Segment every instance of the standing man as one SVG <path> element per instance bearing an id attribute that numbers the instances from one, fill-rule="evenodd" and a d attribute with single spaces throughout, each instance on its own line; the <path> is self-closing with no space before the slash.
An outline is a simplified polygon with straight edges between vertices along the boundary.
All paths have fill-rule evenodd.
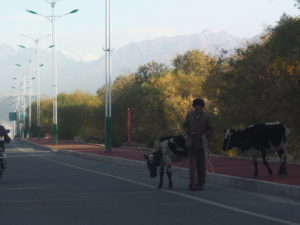
<path id="1" fill-rule="evenodd" d="M 189 176 L 190 180 L 189 189 L 192 191 L 202 190 L 205 183 L 206 163 L 206 153 L 203 144 L 203 139 L 211 136 L 213 128 L 211 122 L 210 117 L 208 113 L 203 111 L 205 104 L 203 99 L 198 98 L 193 100 L 192 107 L 193 105 L 194 110 L 187 113 L 183 126 L 187 136 L 186 141 L 186 147 L 188 148 L 189 168 Z"/>

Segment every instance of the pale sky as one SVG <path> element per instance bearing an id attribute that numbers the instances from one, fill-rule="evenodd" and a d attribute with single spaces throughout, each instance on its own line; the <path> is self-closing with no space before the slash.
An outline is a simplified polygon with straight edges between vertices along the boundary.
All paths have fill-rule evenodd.
<path id="1" fill-rule="evenodd" d="M 111 34 L 112 48 L 117 49 L 131 42 L 153 39 L 158 37 L 200 33 L 206 29 L 217 31 L 226 31 L 235 36 L 249 38 L 263 32 L 267 25 L 275 25 L 283 13 L 293 16 L 299 15 L 300 11 L 294 6 L 295 0 L 111 0 Z M 57 21 L 57 49 L 73 56 L 86 60 L 94 59 L 103 55 L 104 40 L 105 0 L 62 0 L 57 3 L 56 11 L 57 15 L 62 15 L 74 9 L 79 9 L 78 13 L 65 16 Z M 1 0 L 2 4 L 0 10 L 0 44 L 8 44 L 15 47 L 19 44 L 33 47 L 34 43 L 20 34 L 25 34 L 34 38 L 38 38 L 51 33 L 51 23 L 43 17 L 27 13 L 25 9 L 33 10 L 45 15 L 51 15 L 51 7 L 43 0 Z M 40 48 L 45 48 L 51 44 L 51 37 L 40 42 Z"/>

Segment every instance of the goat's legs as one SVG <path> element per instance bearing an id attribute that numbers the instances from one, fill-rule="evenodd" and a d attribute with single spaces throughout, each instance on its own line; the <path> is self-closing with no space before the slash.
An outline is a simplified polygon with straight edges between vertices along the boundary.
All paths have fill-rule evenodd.
<path id="1" fill-rule="evenodd" d="M 164 167 L 162 165 L 159 170 L 160 178 L 160 179 L 157 189 L 161 189 L 163 184 L 164 171 Z"/>
<path id="2" fill-rule="evenodd" d="M 173 185 L 172 178 L 172 169 L 171 165 L 168 165 L 167 168 L 167 175 L 169 180 L 169 184 L 168 188 L 171 189 L 172 189 Z"/>

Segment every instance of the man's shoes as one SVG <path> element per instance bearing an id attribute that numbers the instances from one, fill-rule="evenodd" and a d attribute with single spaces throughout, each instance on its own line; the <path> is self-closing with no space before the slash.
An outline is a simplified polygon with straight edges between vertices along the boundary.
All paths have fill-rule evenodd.
<path id="1" fill-rule="evenodd" d="M 199 191 L 203 191 L 204 190 L 203 186 L 198 186 L 198 188 L 197 188 Z"/>
<path id="2" fill-rule="evenodd" d="M 189 188 L 190 191 L 197 191 L 197 189 L 196 185 L 191 185 Z"/>
<path id="3" fill-rule="evenodd" d="M 203 186 L 192 184 L 189 185 L 189 190 L 192 191 L 203 191 L 204 190 Z"/>

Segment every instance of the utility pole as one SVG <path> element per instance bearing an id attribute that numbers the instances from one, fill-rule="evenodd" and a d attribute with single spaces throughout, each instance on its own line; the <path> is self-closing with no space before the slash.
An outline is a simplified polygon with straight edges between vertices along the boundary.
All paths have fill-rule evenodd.
<path id="1" fill-rule="evenodd" d="M 111 103 L 111 54 L 112 50 L 111 48 L 110 21 L 110 0 L 106 0 L 105 3 L 105 50 L 104 48 L 105 54 L 105 80 L 106 84 L 105 93 L 105 151 L 107 152 L 111 152 L 112 150 L 112 123 L 111 110 L 112 112 Z"/>

